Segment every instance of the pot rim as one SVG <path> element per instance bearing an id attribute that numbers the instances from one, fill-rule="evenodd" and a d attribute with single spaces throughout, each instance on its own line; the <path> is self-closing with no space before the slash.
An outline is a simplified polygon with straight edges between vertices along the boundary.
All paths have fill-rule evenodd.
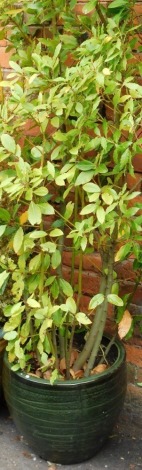
<path id="1" fill-rule="evenodd" d="M 123 344 L 119 339 L 115 339 L 114 344 L 113 342 L 112 349 L 114 345 L 117 349 L 118 356 L 114 363 L 107 369 L 104 372 L 93 375 L 86 378 L 82 378 L 74 380 L 55 380 L 55 381 L 52 386 L 50 382 L 48 379 L 41 378 L 34 376 L 34 377 L 29 375 L 29 374 L 22 371 L 13 371 L 12 369 L 12 365 L 9 363 L 8 358 L 7 352 L 5 352 L 4 357 L 4 361 L 10 370 L 12 374 L 12 375 L 16 375 L 17 379 L 21 380 L 23 382 L 27 382 L 27 379 L 29 384 L 34 385 L 35 383 L 42 386 L 47 385 L 52 387 L 56 387 L 57 386 L 62 388 L 71 387 L 76 387 L 87 384 L 88 383 L 93 384 L 94 382 L 99 383 L 103 381 L 104 380 L 109 380 L 112 375 L 113 374 L 118 371 L 119 368 L 125 360 L 126 355 L 125 348 Z M 104 335 L 105 338 L 110 340 L 110 336 L 108 335 Z"/>

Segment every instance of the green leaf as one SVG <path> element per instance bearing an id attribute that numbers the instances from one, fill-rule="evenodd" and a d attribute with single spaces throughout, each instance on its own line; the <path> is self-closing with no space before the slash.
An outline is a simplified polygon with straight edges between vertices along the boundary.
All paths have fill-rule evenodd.
<path id="1" fill-rule="evenodd" d="M 57 280 L 56 277 L 50 289 L 50 291 L 53 297 L 53 299 L 57 299 L 59 295 L 59 285 Z"/>
<path id="2" fill-rule="evenodd" d="M 77 313 L 76 312 L 77 307 L 76 304 L 75 300 L 71 297 L 69 297 L 66 302 L 67 307 L 69 312 L 73 314 Z"/>
<path id="3" fill-rule="evenodd" d="M 57 145 L 56 149 L 55 147 L 51 154 L 51 160 L 55 160 L 59 157 L 60 151 L 62 147 L 60 144 L 58 147 Z"/>
<path id="4" fill-rule="evenodd" d="M 79 323 L 79 324 L 86 325 L 90 324 L 92 323 L 90 319 L 88 318 L 86 314 L 82 312 L 78 312 L 76 315 L 76 318 Z"/>
<path id="5" fill-rule="evenodd" d="M 100 187 L 96 184 L 92 183 L 88 183 L 84 185 L 83 188 L 87 193 L 100 193 Z"/>
<path id="6" fill-rule="evenodd" d="M 116 8 L 129 6 L 128 0 L 115 0 L 109 4 L 107 8 L 110 9 L 114 9 Z"/>
<path id="7" fill-rule="evenodd" d="M 0 208 L 0 220 L 1 220 L 7 223 L 10 221 L 11 216 L 9 212 L 5 209 L 4 208 Z"/>
<path id="8" fill-rule="evenodd" d="M 92 0 L 87 3 L 86 2 L 84 7 L 83 5 L 83 12 L 85 15 L 91 12 L 94 8 L 96 4 L 97 0 Z"/>
<path id="9" fill-rule="evenodd" d="M 10 341 L 15 339 L 17 336 L 17 332 L 15 331 L 10 331 L 4 334 L 4 338 L 6 341 Z"/>
<path id="10" fill-rule="evenodd" d="M 104 300 L 104 295 L 102 294 L 98 294 L 96 295 L 90 300 L 89 305 L 89 309 L 91 310 L 96 308 L 97 306 L 102 304 Z"/>
<path id="11" fill-rule="evenodd" d="M 106 205 L 111 205 L 113 201 L 113 196 L 108 192 L 106 191 L 102 193 L 102 198 Z"/>
<path id="12" fill-rule="evenodd" d="M 40 308 L 41 306 L 39 302 L 34 299 L 30 297 L 27 299 L 27 304 L 32 308 Z"/>
<path id="13" fill-rule="evenodd" d="M 54 205 L 52 205 L 47 202 L 45 203 L 39 203 L 38 206 L 40 209 L 42 214 L 47 215 L 54 215 L 55 211 L 54 207 L 52 206 Z"/>
<path id="14" fill-rule="evenodd" d="M 57 369 L 55 369 L 52 373 L 50 379 L 50 384 L 53 385 L 54 383 L 58 378 L 59 374 Z"/>
<path id="15" fill-rule="evenodd" d="M 13 243 L 13 248 L 16 254 L 18 253 L 22 245 L 23 241 L 24 233 L 22 227 L 20 227 L 17 231 L 14 236 Z"/>
<path id="16" fill-rule="evenodd" d="M 61 255 L 59 250 L 57 250 L 52 254 L 51 261 L 51 265 L 53 269 L 56 269 L 61 263 Z"/>
<path id="17" fill-rule="evenodd" d="M 72 297 L 73 295 L 73 291 L 72 287 L 68 282 L 63 279 L 59 279 L 59 283 L 60 287 L 65 295 L 69 297 Z"/>
<path id="18" fill-rule="evenodd" d="M 64 214 L 64 218 L 67 220 L 69 220 L 72 215 L 74 208 L 74 203 L 71 201 L 69 201 L 66 206 L 65 212 Z"/>
<path id="19" fill-rule="evenodd" d="M 44 187 L 40 187 L 36 189 L 35 188 L 34 193 L 37 195 L 43 197 L 47 195 L 48 193 L 48 189 Z"/>
<path id="20" fill-rule="evenodd" d="M 6 271 L 2 271 L 4 272 L 0 273 L 0 289 L 4 283 L 9 276 L 9 272 L 8 274 Z"/>
<path id="21" fill-rule="evenodd" d="M 59 117 L 55 116 L 57 117 L 52 118 L 51 121 L 51 125 L 56 128 L 59 128 L 60 122 Z"/>
<path id="22" fill-rule="evenodd" d="M 39 270 L 41 263 L 41 253 L 39 253 L 39 254 L 35 256 L 30 260 L 29 265 L 29 271 L 33 273 L 35 273 Z"/>
<path id="23" fill-rule="evenodd" d="M 5 231 L 7 226 L 5 225 L 0 225 L 0 238 L 4 233 Z"/>
<path id="24" fill-rule="evenodd" d="M 131 253 L 132 243 L 130 242 L 128 243 L 127 243 L 119 249 L 115 256 L 115 262 L 124 260 L 127 256 L 128 255 Z"/>
<path id="25" fill-rule="evenodd" d="M 66 141 L 66 137 L 67 138 L 66 134 L 65 134 L 60 131 L 56 131 L 58 132 L 55 132 L 53 136 L 56 141 L 62 142 Z M 53 156 L 52 154 L 52 158 L 53 160 Z M 55 159 L 55 156 L 54 157 Z"/>
<path id="26" fill-rule="evenodd" d="M 94 203 L 90 204 L 89 204 L 85 206 L 84 207 L 81 211 L 80 214 L 82 215 L 86 215 L 91 213 L 94 212 L 95 208 L 96 210 L 96 204 L 92 204 Z"/>
<path id="27" fill-rule="evenodd" d="M 123 306 L 123 301 L 118 295 L 114 294 L 109 294 L 107 297 L 109 303 L 110 303 L 116 306 Z"/>
<path id="28" fill-rule="evenodd" d="M 44 231 L 40 230 L 38 231 L 35 230 L 29 234 L 29 238 L 36 239 L 42 238 L 46 236 L 48 234 Z"/>
<path id="29" fill-rule="evenodd" d="M 50 175 L 54 178 L 55 174 L 55 169 L 54 164 L 52 164 L 49 160 L 47 163 L 47 167 Z"/>
<path id="30" fill-rule="evenodd" d="M 12 137 L 8 134 L 2 134 L 1 137 L 1 141 L 4 148 L 9 152 L 14 154 L 16 151 L 16 146 L 14 138 Z"/>
<path id="31" fill-rule="evenodd" d="M 31 154 L 34 160 L 41 160 L 42 152 L 42 147 L 38 146 L 36 146 L 31 149 Z"/>
<path id="32" fill-rule="evenodd" d="M 83 113 L 83 105 L 79 102 L 77 102 L 75 108 L 78 113 L 81 114 Z"/>
<path id="33" fill-rule="evenodd" d="M 40 224 L 41 222 L 41 211 L 39 206 L 32 201 L 29 206 L 28 213 L 28 219 L 31 225 Z"/>
<path id="34" fill-rule="evenodd" d="M 84 185 L 84 184 L 89 182 L 92 178 L 94 174 L 94 171 L 90 171 L 92 170 L 89 171 L 81 172 L 78 176 L 75 182 L 75 186 Z"/>
<path id="35" fill-rule="evenodd" d="M 41 247 L 44 252 L 54 253 L 56 249 L 56 244 L 52 242 L 48 242 L 41 244 Z"/>
<path id="36" fill-rule="evenodd" d="M 53 237 L 58 237 L 63 236 L 63 231 L 61 229 L 57 228 L 53 229 L 50 233 L 50 236 Z"/>
<path id="37" fill-rule="evenodd" d="M 85 251 L 87 244 L 87 237 L 85 236 L 83 236 L 81 240 L 81 245 L 82 251 Z"/>
<path id="38" fill-rule="evenodd" d="M 104 207 L 99 206 L 96 212 L 97 218 L 101 225 L 102 224 L 103 224 L 105 220 L 105 212 L 103 208 Z"/>

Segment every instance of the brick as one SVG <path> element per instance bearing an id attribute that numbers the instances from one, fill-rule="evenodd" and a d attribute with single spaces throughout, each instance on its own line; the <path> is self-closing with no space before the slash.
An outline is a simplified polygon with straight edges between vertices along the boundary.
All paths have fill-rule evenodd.
<path id="1" fill-rule="evenodd" d="M 135 171 L 138 172 L 142 173 L 142 152 L 141 154 L 137 154 L 133 159 L 133 163 Z"/>
<path id="2" fill-rule="evenodd" d="M 132 383 L 133 384 L 135 383 L 136 373 L 136 366 L 134 364 L 128 363 L 127 366 L 127 377 L 128 383 Z"/>
<path id="3" fill-rule="evenodd" d="M 12 51 L 8 52 L 6 52 L 5 47 L 0 46 L 0 66 L 3 68 L 9 68 L 9 61 L 11 57 L 13 52 Z"/>
<path id="4" fill-rule="evenodd" d="M 125 344 L 127 360 L 129 363 L 134 364 L 139 367 L 142 367 L 142 349 L 133 345 Z"/>
<path id="5" fill-rule="evenodd" d="M 122 295 L 127 294 L 132 292 L 134 287 L 134 283 L 127 281 L 129 282 L 125 282 L 123 280 L 120 284 L 120 295 Z M 142 284 L 138 286 L 137 290 L 133 296 L 133 301 L 137 306 L 137 304 L 140 305 L 142 304 Z"/>
<path id="6" fill-rule="evenodd" d="M 86 270 L 92 271 L 98 274 L 99 276 L 101 273 L 101 259 L 99 255 L 100 254 L 94 253 L 92 254 L 83 256 L 83 269 Z M 72 254 L 73 253 L 65 251 L 63 255 L 63 263 L 68 266 L 71 266 L 72 256 Z M 79 264 L 79 256 L 76 256 L 75 259 L 75 267 L 78 268 Z"/>
<path id="7" fill-rule="evenodd" d="M 142 368 L 138 368 L 136 372 L 136 379 L 137 383 L 142 383 Z"/>
<path id="8" fill-rule="evenodd" d="M 133 178 L 131 175 L 127 175 L 126 180 L 127 178 L 127 184 L 129 189 L 132 189 L 137 183 L 137 187 L 136 189 L 137 191 L 141 191 L 142 187 L 142 183 L 141 179 L 142 177 L 141 173 L 139 173 L 135 172 L 135 176 Z M 142 162 L 141 164 L 141 172 L 142 170 Z"/>
<path id="9" fill-rule="evenodd" d="M 139 387 L 132 384 L 128 384 L 126 397 L 124 407 L 124 412 L 128 418 L 128 428 L 132 428 L 135 424 L 136 426 L 137 431 L 139 427 L 140 431 L 141 433 L 142 421 L 142 415 L 141 411 L 142 407 L 142 388 Z"/>

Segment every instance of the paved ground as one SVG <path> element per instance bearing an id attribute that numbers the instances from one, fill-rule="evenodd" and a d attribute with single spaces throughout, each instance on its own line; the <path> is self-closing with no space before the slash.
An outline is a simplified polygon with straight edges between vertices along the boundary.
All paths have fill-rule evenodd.
<path id="1" fill-rule="evenodd" d="M 105 469 L 112 470 L 138 470 L 142 469 L 142 434 L 139 428 L 132 428 L 131 423 L 125 422 L 125 420 L 120 420 L 113 432 L 108 441 L 99 454 L 98 454 L 91 460 L 79 465 L 63 466 L 59 465 L 55 465 L 49 462 L 43 461 L 34 454 L 23 439 L 18 433 L 13 423 L 5 406 L 4 406 L 0 412 L 0 470 L 59 470 L 101 470 Z"/>

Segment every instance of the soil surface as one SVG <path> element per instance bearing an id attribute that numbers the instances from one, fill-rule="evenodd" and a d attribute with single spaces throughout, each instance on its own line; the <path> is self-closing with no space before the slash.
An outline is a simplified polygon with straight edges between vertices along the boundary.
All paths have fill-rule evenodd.
<path id="1" fill-rule="evenodd" d="M 19 434 L 9 415 L 9 413 L 5 405 L 0 409 L 0 470 L 59 470 L 101 470 L 105 469 L 112 470 L 138 470 L 142 469 L 142 435 L 139 428 L 132 428 L 131 423 L 126 421 L 122 418 L 120 418 L 119 422 L 109 437 L 107 442 L 101 451 L 92 459 L 84 463 L 75 465 L 64 465 L 66 466 L 52 464 L 51 462 L 44 461 L 34 454 L 22 437 Z"/>

